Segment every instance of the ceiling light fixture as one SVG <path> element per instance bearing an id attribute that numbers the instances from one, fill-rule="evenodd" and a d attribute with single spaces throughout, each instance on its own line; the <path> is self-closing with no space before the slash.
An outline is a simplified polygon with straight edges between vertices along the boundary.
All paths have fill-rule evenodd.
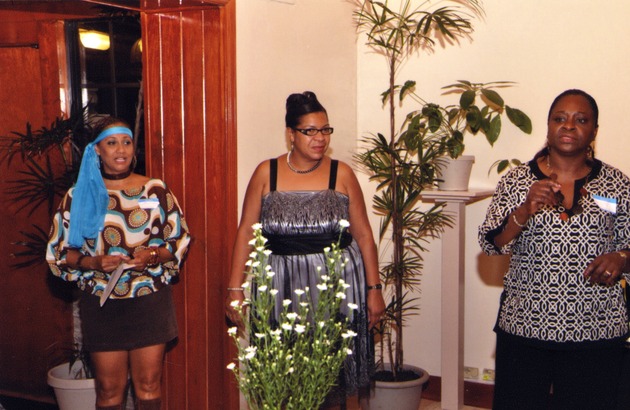
<path id="1" fill-rule="evenodd" d="M 95 30 L 91 30 L 79 29 L 79 34 L 80 40 L 82 44 L 85 48 L 100 50 L 108 50 L 110 47 L 110 38 L 108 34 Z"/>

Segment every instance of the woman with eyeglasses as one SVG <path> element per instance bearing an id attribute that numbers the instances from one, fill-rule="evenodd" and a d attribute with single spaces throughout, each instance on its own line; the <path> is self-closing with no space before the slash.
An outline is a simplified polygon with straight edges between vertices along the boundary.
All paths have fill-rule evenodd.
<path id="1" fill-rule="evenodd" d="M 346 313 L 348 304 L 358 305 L 359 310 L 348 316 L 356 333 L 353 352 L 347 360 L 355 362 L 345 366 L 341 392 L 338 388 L 328 399 L 326 405 L 345 404 L 346 396 L 366 392 L 374 366 L 373 345 L 369 331 L 380 319 L 385 307 L 380 284 L 376 247 L 369 222 L 362 192 L 355 174 L 349 166 L 326 155 L 333 132 L 326 111 L 313 92 L 290 94 L 286 102 L 286 133 L 291 143 L 291 150 L 287 153 L 259 164 L 251 178 L 246 193 L 234 248 L 230 280 L 228 286 L 227 314 L 229 319 L 240 324 L 239 314 L 232 308 L 231 302 L 244 300 L 243 288 L 245 264 L 251 251 L 252 226 L 260 221 L 272 253 L 269 260 L 274 276 L 274 287 L 279 290 L 276 300 L 297 299 L 293 290 L 309 287 L 313 301 L 317 304 L 318 267 L 326 267 L 323 249 L 339 239 L 341 219 L 349 221 L 349 235 L 344 235 L 341 246 L 348 261 L 341 276 L 349 286 L 344 303 Z"/>
<path id="2" fill-rule="evenodd" d="M 497 410 L 540 409 L 614 409 L 624 353 L 624 342 L 628 337 L 628 318 L 622 287 L 622 277 L 630 270 L 627 261 L 630 251 L 630 179 L 620 171 L 594 157 L 592 147 L 598 132 L 598 107 L 596 101 L 584 91 L 572 89 L 562 93 L 553 101 L 548 114 L 546 146 L 529 162 L 510 170 L 500 181 L 479 231 L 479 240 L 485 254 L 511 254 L 509 269 L 504 278 L 504 286 L 495 331 L 497 335 L 495 380 L 493 408 Z M 627 402 L 618 408 L 628 408 Z"/>

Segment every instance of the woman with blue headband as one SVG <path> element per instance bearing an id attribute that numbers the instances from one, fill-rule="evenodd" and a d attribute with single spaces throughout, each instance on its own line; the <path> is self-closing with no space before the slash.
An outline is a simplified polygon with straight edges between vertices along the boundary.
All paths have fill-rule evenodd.
<path id="1" fill-rule="evenodd" d="M 54 217 L 46 257 L 53 274 L 67 281 L 75 281 L 82 292 L 79 302 L 83 348 L 89 352 L 95 375 L 97 397 L 96 410 L 122 410 L 129 374 L 133 383 L 137 410 L 159 410 L 161 406 L 161 379 L 163 359 L 167 343 L 177 338 L 177 325 L 170 284 L 178 273 L 189 245 L 190 237 L 184 217 L 175 197 L 163 181 L 134 173 L 135 153 L 132 133 L 128 125 L 121 120 L 109 116 L 95 127 L 97 137 L 85 148 L 77 182 L 64 197 Z"/>

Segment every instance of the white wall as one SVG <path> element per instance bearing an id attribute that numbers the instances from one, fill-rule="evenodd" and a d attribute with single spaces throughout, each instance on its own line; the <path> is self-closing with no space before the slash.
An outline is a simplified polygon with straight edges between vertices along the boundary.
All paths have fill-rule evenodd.
<path id="1" fill-rule="evenodd" d="M 508 104 L 522 109 L 532 118 L 534 131 L 529 137 L 508 124 L 504 126 L 504 134 L 492 150 L 480 136 L 467 140 L 467 153 L 477 156 L 470 185 L 493 188 L 498 180 L 496 175 L 487 176 L 489 167 L 497 158 L 516 157 L 526 161 L 543 145 L 546 131 L 546 115 L 552 99 L 566 88 L 581 88 L 594 95 L 600 106 L 600 128 L 596 149 L 597 157 L 630 173 L 628 124 L 629 120 L 625 107 L 627 92 L 630 88 L 630 55 L 626 41 L 630 36 L 630 25 L 625 23 L 630 13 L 630 3 L 623 1 L 596 2 L 588 0 L 484 0 L 486 18 L 476 23 L 472 41 L 427 55 L 422 55 L 405 66 L 399 82 L 409 79 L 417 80 L 419 93 L 430 100 L 443 101 L 440 88 L 460 79 L 482 82 L 501 80 L 517 81 L 517 87 L 501 91 Z M 269 0 L 238 0 L 237 5 L 237 48 L 239 191 L 241 201 L 250 174 L 260 161 L 280 154 L 286 147 L 284 140 L 284 100 L 289 93 L 311 89 L 320 96 L 336 129 L 332 142 L 332 155 L 348 162 L 360 136 L 386 130 L 387 116 L 380 103 L 379 95 L 387 86 L 384 61 L 365 48 L 363 35 L 356 41 L 350 6 L 345 0 L 294 0 L 295 4 L 285 4 Z M 465 366 L 494 368 L 494 335 L 492 331 L 498 305 L 504 261 L 481 256 L 475 236 L 489 202 L 485 200 L 468 206 L 466 232 L 466 325 Z M 443 244 L 437 239 L 426 255 L 420 315 L 413 319 L 406 334 L 406 361 L 423 367 L 434 375 L 440 375 L 440 254 Z M 370 199 L 374 187 L 361 176 L 365 197 Z M 375 217 L 371 224 L 375 230 L 379 222 Z"/>
<path id="2" fill-rule="evenodd" d="M 308 90 L 314 91 L 328 112 L 330 122 L 336 132 L 332 135 L 330 155 L 351 163 L 351 152 L 354 148 L 356 137 L 356 37 L 352 21 L 352 6 L 343 0 L 295 0 L 293 4 L 274 0 L 237 0 L 237 113 L 239 190 L 241 199 L 248 180 L 256 165 L 266 159 L 278 156 L 287 150 L 284 120 L 286 99 L 289 94 Z"/>

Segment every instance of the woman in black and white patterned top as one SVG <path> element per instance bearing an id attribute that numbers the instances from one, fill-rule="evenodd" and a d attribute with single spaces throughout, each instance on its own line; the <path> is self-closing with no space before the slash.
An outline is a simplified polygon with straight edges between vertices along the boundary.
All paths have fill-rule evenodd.
<path id="1" fill-rule="evenodd" d="M 598 106 L 590 95 L 580 90 L 566 90 L 555 99 L 549 111 L 546 146 L 529 162 L 513 169 L 500 180 L 479 233 L 479 241 L 484 252 L 490 255 L 511 254 L 510 268 L 506 275 L 495 332 L 497 336 L 494 409 L 546 409 L 552 389 L 552 409 L 614 409 L 625 341 L 628 336 L 628 318 L 620 278 L 628 271 L 627 258 L 630 253 L 630 179 L 619 170 L 594 158 L 592 146 L 598 131 Z"/>

